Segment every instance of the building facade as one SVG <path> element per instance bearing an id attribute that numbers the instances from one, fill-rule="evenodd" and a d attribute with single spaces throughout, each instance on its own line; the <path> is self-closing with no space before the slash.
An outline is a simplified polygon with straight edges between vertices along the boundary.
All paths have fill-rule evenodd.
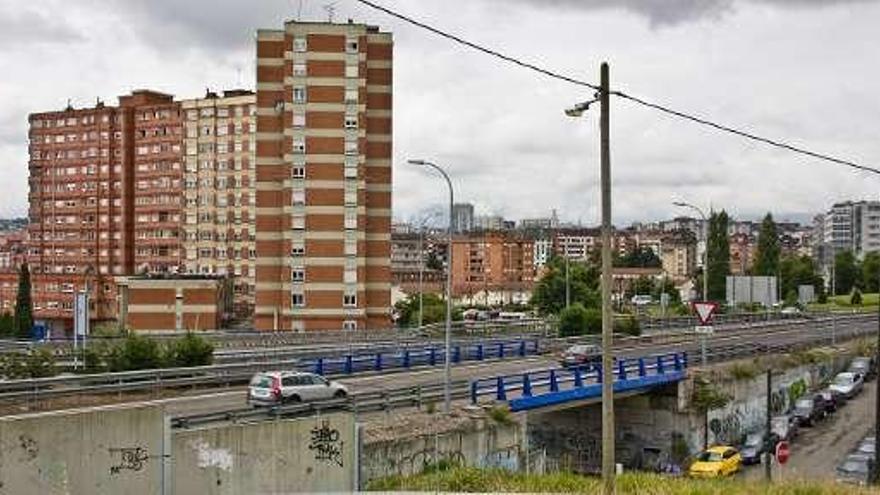
<path id="1" fill-rule="evenodd" d="M 220 95 L 208 93 L 205 98 L 181 101 L 185 124 L 184 148 L 185 152 L 183 202 L 184 270 L 189 274 L 234 276 L 235 312 L 241 316 L 253 313 L 255 278 L 255 241 L 256 199 L 255 190 L 256 98 L 254 92 L 241 90 L 229 90 Z"/>
<path id="2" fill-rule="evenodd" d="M 489 293 L 509 294 L 508 300 L 503 302 L 512 302 L 514 293 L 522 293 L 531 291 L 534 281 L 534 241 L 518 237 L 505 232 L 488 232 L 490 233 L 456 237 L 453 241 L 452 260 L 452 291 L 454 297 L 472 299 L 479 294 L 487 298 L 487 302 L 492 303 Z M 481 302 L 478 296 L 473 302 Z"/>
<path id="3" fill-rule="evenodd" d="M 281 30 L 259 30 L 257 34 L 256 253 L 255 328 L 263 330 L 304 330 L 381 328 L 390 325 L 390 286 L 392 43 L 392 35 L 368 25 L 287 22 Z"/>
<path id="4" fill-rule="evenodd" d="M 469 232 L 474 229 L 474 208 L 473 204 L 467 203 L 457 203 L 453 205 L 452 212 L 453 217 L 452 219 L 453 231 L 458 234 Z"/>

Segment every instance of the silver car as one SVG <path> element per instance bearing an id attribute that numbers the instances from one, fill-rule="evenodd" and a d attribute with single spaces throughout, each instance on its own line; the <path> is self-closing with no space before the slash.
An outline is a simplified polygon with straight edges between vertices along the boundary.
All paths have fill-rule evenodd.
<path id="1" fill-rule="evenodd" d="M 830 389 L 837 392 L 845 399 L 851 399 L 861 392 L 863 385 L 863 377 L 861 374 L 852 372 L 843 372 L 836 375 L 829 388 Z"/>
<path id="2" fill-rule="evenodd" d="M 348 391 L 346 387 L 340 383 L 328 380 L 322 376 L 317 374 L 300 372 L 273 371 L 255 374 L 250 381 L 248 395 L 248 403 L 254 406 L 272 406 L 287 403 L 307 402 L 347 397 Z"/>

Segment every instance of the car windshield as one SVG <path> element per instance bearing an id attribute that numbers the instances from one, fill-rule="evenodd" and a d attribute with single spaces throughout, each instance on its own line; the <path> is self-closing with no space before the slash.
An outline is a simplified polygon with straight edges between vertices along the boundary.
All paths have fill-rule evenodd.
<path id="1" fill-rule="evenodd" d="M 710 451 L 707 451 L 700 453 L 698 457 L 698 461 L 703 462 L 717 462 L 722 461 L 722 454 L 718 452 Z"/>
<path id="2" fill-rule="evenodd" d="M 812 408 L 813 404 L 813 403 L 811 399 L 801 399 L 796 402 L 796 403 L 795 407 L 799 409 L 808 409 Z"/>
<path id="3" fill-rule="evenodd" d="M 848 460 L 841 465 L 839 469 L 841 471 L 849 473 L 862 473 L 867 474 L 868 470 L 867 462 L 860 461 L 854 460 Z"/>
<path id="4" fill-rule="evenodd" d="M 754 434 L 750 435 L 746 438 L 745 445 L 747 447 L 759 447 L 762 442 L 762 436 Z"/>
<path id="5" fill-rule="evenodd" d="M 250 382 L 250 386 L 256 388 L 271 388 L 272 381 L 270 376 L 264 375 L 255 375 Z"/>
<path id="6" fill-rule="evenodd" d="M 851 384 L 853 380 L 853 376 L 850 374 L 840 374 L 835 377 L 835 384 L 840 385 L 847 385 Z"/>

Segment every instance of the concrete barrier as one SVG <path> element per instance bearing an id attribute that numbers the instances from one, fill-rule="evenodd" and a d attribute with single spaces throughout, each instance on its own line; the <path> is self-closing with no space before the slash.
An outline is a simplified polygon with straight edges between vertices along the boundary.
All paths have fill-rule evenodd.
<path id="1" fill-rule="evenodd" d="M 146 404 L 140 407 L 114 406 L 4 417 L 0 421 L 0 494 L 96 494 L 152 495 L 162 493 L 168 465 L 167 424 L 162 407 Z"/>
<path id="2" fill-rule="evenodd" d="M 334 413 L 307 418 L 279 420 L 175 431 L 173 438 L 173 493 L 209 495 L 256 493 L 346 492 L 355 490 L 356 456 L 355 423 L 350 413 Z"/>

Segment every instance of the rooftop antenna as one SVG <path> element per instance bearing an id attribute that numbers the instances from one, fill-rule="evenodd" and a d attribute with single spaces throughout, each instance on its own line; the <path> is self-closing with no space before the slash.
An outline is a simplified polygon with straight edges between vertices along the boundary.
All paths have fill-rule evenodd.
<path id="1" fill-rule="evenodd" d="M 335 6 L 338 1 L 323 5 L 323 9 L 327 12 L 328 16 L 328 23 L 332 23 L 335 12 Z"/>
<path id="2" fill-rule="evenodd" d="M 298 22 L 301 21 L 301 18 L 303 6 L 303 0 L 298 0 L 297 15 L 297 20 Z"/>

